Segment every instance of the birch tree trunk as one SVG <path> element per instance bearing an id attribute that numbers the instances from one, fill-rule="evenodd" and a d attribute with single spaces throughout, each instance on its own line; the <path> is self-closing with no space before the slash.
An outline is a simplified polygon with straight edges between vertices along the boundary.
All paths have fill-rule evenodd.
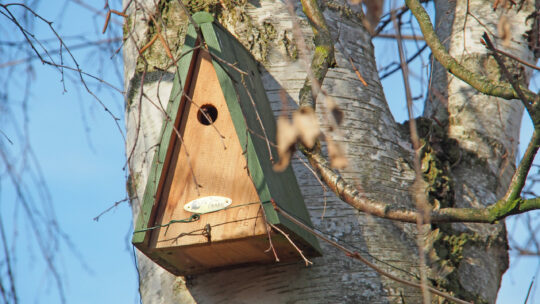
<path id="1" fill-rule="evenodd" d="M 450 176 L 453 181 L 455 196 L 454 207 L 478 207 L 494 203 L 505 193 L 514 172 L 523 106 L 520 100 L 506 100 L 481 94 L 446 71 L 440 64 L 436 63 L 433 70 L 429 97 L 425 104 L 424 117 L 434 117 L 442 124 L 449 138 L 456 141 L 460 149 L 459 162 L 452 165 Z M 517 7 L 506 9 L 500 6 L 495 12 L 493 6 L 485 1 L 436 1 L 436 17 L 435 23 L 438 35 L 454 58 L 471 70 L 494 80 L 508 81 L 499 70 L 495 60 L 480 41 L 484 32 L 495 38 L 497 47 L 535 65 L 536 59 L 527 44 L 523 34 L 530 29 L 531 22 L 525 23 L 526 18 L 534 11 L 534 1 L 526 1 L 520 11 Z M 463 242 L 458 261 L 443 262 L 449 256 L 439 250 L 434 261 L 447 263 L 443 267 L 448 273 L 442 286 L 450 286 L 453 280 L 459 280 L 462 295 L 478 297 L 491 303 L 495 302 L 502 275 L 508 266 L 507 240 L 504 223 L 491 225 L 475 224 L 453 224 L 449 227 L 439 227 L 441 232 L 449 235 L 444 243 L 453 242 L 460 238 Z M 516 61 L 506 60 L 506 66 L 513 72 L 520 75 L 520 80 L 527 84 L 532 70 L 525 71 Z M 512 34 L 507 46 L 500 38 L 501 34 L 497 26 L 505 17 Z"/>
<path id="2" fill-rule="evenodd" d="M 389 110 L 377 73 L 371 37 L 362 24 L 364 18 L 360 8 L 342 0 L 328 0 L 321 5 L 335 44 L 336 65 L 329 69 L 322 87 L 329 97 L 318 97 L 317 110 L 326 133 L 345 149 L 350 165 L 340 173 L 346 180 L 354 183 L 365 196 L 396 205 L 414 206 L 410 189 L 415 177 L 412 167 L 413 150 L 407 130 L 395 122 Z M 443 126 L 423 121 L 420 132 L 429 136 L 423 163 L 431 165 L 431 170 L 423 167 L 432 200 L 441 205 L 470 206 L 493 203 L 502 194 L 515 168 L 514 162 L 522 107 L 518 101 L 505 101 L 485 96 L 450 76 L 439 66 L 434 69 L 431 89 L 444 98 L 432 98 L 426 102 L 425 117 L 436 116 Z M 137 251 L 140 277 L 140 291 L 143 303 L 417 303 L 422 299 L 421 291 L 390 280 L 323 243 L 323 257 L 313 259 L 314 265 L 306 268 L 303 263 L 282 263 L 238 268 L 184 278 L 173 276 Z M 158 29 L 151 20 L 158 20 L 163 35 L 175 57 L 179 56 L 188 20 L 177 2 L 138 0 L 130 3 L 124 30 L 126 41 L 124 49 L 126 101 L 127 145 L 130 173 L 128 185 L 135 218 L 138 213 L 164 114 L 171 88 L 175 68 L 161 44 L 156 42 L 140 56 L 138 51 L 149 42 Z M 240 40 L 259 62 L 265 89 L 276 115 L 283 111 L 279 92 L 284 90 L 291 107 L 295 107 L 306 76 L 307 67 L 300 55 L 304 51 L 309 60 L 313 51 L 312 30 L 299 4 L 294 8 L 295 16 L 291 16 L 282 1 L 216 1 L 190 1 L 187 5 L 192 12 L 205 10 L 213 13 L 218 21 Z M 333 193 L 325 191 L 310 169 L 296 157 L 292 164 L 316 228 L 350 246 L 383 269 L 401 278 L 415 280 L 410 274 L 419 274 L 419 251 L 416 243 L 417 225 L 376 218 L 359 212 L 339 200 Z M 468 300 L 494 302 L 502 275 L 508 264 L 505 224 L 432 225 L 424 251 L 429 258 L 429 277 L 432 284 Z M 485 67 L 496 67 L 479 44 L 478 24 L 469 16 L 465 23 L 467 1 L 472 13 L 495 33 L 498 16 L 485 1 L 471 0 L 454 2 L 436 1 L 438 32 L 444 37 L 451 54 L 483 71 Z M 512 20 L 514 38 L 509 47 L 518 57 L 533 60 L 520 35 L 527 30 L 523 21 L 535 6 L 528 2 Z M 329 132 L 326 125 L 326 101 L 332 99 L 344 113 L 344 121 L 339 132 Z M 293 32 L 293 22 L 298 22 L 309 50 L 301 50 Z M 437 147 L 457 143 L 451 155 L 444 155 Z M 362 85 L 348 59 L 353 60 L 368 85 Z M 497 70 L 492 68 L 490 77 L 500 77 Z"/>

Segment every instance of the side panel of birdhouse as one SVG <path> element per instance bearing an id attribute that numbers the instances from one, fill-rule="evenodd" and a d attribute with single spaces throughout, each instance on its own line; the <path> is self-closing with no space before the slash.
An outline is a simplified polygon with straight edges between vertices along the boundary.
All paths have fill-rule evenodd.
<path id="1" fill-rule="evenodd" d="M 189 26 L 181 56 L 178 62 L 178 68 L 175 75 L 167 109 L 162 128 L 160 142 L 156 149 L 149 174 L 141 207 L 135 226 L 132 242 L 137 246 L 145 246 L 150 234 L 151 228 L 155 214 L 155 201 L 160 192 L 159 189 L 163 184 L 164 170 L 168 161 L 167 157 L 174 145 L 175 139 L 173 136 L 175 122 L 177 121 L 178 108 L 180 107 L 184 90 L 189 90 L 189 85 L 185 82 L 193 72 L 194 67 L 193 60 L 194 47 L 196 43 L 197 35 L 193 26 Z"/>
<path id="2" fill-rule="evenodd" d="M 311 247 L 315 249 L 311 254 L 318 254 L 314 251 L 321 251 L 316 238 L 292 222 L 276 213 L 268 202 L 272 198 L 284 210 L 309 226 L 312 226 L 308 211 L 305 205 L 292 169 L 288 168 L 283 172 L 275 172 L 272 167 L 273 160 L 277 158 L 277 153 L 274 147 L 276 135 L 276 126 L 274 116 L 260 78 L 256 62 L 240 43 L 222 28 L 213 24 L 207 23 L 201 25 L 204 37 L 211 52 L 223 60 L 223 62 L 215 60 L 214 66 L 222 84 L 222 88 L 234 87 L 232 91 L 224 89 L 224 93 L 232 114 L 244 119 L 234 119 L 236 131 L 242 144 L 247 146 L 247 157 L 251 175 L 261 199 L 264 204 L 268 220 L 274 224 L 282 224 L 286 230 L 290 230 L 302 237 L 296 241 L 308 243 L 307 248 Z"/>

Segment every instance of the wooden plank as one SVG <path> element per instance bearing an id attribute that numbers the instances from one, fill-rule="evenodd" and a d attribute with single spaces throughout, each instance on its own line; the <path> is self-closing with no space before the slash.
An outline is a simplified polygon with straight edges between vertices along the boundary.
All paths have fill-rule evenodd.
<path id="1" fill-rule="evenodd" d="M 229 109 L 231 114 L 236 132 L 241 144 L 246 150 L 245 156 L 249 167 L 249 172 L 257 190 L 261 201 L 270 201 L 271 197 L 265 178 L 260 165 L 260 160 L 254 148 L 252 137 L 247 128 L 247 122 L 244 116 L 250 112 L 242 108 L 238 99 L 244 97 L 246 90 L 238 90 L 236 86 L 241 81 L 239 72 L 224 63 L 214 60 L 213 64 Z M 229 64 L 239 65 L 233 51 L 234 47 L 233 43 L 238 43 L 234 37 L 224 37 L 218 38 L 215 31 L 216 27 L 214 24 L 202 24 L 201 29 L 205 40 L 211 53 Z M 278 224 L 278 219 L 274 210 L 270 208 L 265 207 L 267 220 L 274 224 Z M 228 50 L 223 52 L 221 50 Z"/>
<path id="2" fill-rule="evenodd" d="M 178 128 L 182 138 L 176 141 L 159 203 L 159 209 L 155 224 L 162 225 L 174 220 L 189 218 L 193 214 L 183 209 L 185 204 L 197 198 L 216 195 L 231 198 L 233 202 L 228 209 L 201 215 L 200 220 L 195 222 L 173 224 L 166 228 L 154 230 L 150 243 L 150 248 L 163 248 L 209 242 L 202 232 L 207 224 L 211 225 L 211 242 L 243 238 L 267 233 L 260 209 L 259 197 L 246 168 L 246 162 L 243 156 L 243 148 L 240 144 L 229 111 L 208 53 L 201 51 L 197 60 L 189 96 L 192 96 L 192 102 L 186 102 Z M 206 125 L 202 123 L 199 107 L 214 107 L 217 111 L 217 118 L 213 124 Z"/>
<path id="3" fill-rule="evenodd" d="M 176 247 L 157 249 L 153 251 L 153 255 L 157 257 L 157 260 L 175 269 L 177 275 L 188 275 L 201 273 L 229 268 L 233 266 L 272 263 L 276 261 L 272 251 L 267 251 L 269 244 L 267 236 L 259 236 L 242 239 L 230 240 L 216 243 L 195 245 L 184 247 Z M 282 235 L 272 232 L 272 238 L 274 247 L 281 262 L 295 261 L 300 258 L 298 253 Z"/>

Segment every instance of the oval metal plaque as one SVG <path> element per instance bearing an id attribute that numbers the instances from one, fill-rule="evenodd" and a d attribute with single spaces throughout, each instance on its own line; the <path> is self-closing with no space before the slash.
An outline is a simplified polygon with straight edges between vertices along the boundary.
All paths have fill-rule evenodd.
<path id="1" fill-rule="evenodd" d="M 232 203 L 232 199 L 226 197 L 216 196 L 205 196 L 207 197 L 202 197 L 194 200 L 184 205 L 184 209 L 189 212 L 200 214 L 202 214 L 217 211 L 223 209 L 227 207 Z"/>

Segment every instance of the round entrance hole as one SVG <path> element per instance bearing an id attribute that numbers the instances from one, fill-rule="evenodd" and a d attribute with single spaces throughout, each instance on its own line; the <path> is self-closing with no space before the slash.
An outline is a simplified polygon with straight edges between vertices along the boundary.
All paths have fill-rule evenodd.
<path id="1" fill-rule="evenodd" d="M 210 104 L 206 104 L 206 105 L 201 106 L 197 114 L 197 117 L 200 123 L 204 125 L 210 125 L 216 121 L 218 116 L 218 112 L 215 106 L 214 106 Z"/>

